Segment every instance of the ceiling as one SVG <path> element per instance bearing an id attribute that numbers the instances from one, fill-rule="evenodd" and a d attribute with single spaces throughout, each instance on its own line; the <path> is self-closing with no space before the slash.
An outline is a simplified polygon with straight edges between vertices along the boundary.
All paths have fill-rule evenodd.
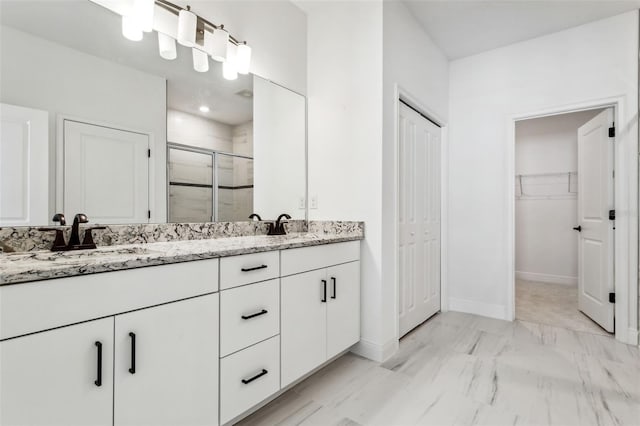
<path id="1" fill-rule="evenodd" d="M 167 79 L 167 107 L 232 125 L 244 123 L 252 119 L 252 100 L 235 94 L 243 90 L 252 90 L 254 77 L 241 75 L 234 82 L 222 79 L 221 63 L 210 61 L 210 70 L 204 74 L 193 70 L 191 50 L 178 44 L 178 58 L 170 62 L 159 57 L 156 32 L 146 34 L 141 42 L 132 42 L 122 37 L 120 17 L 108 10 L 89 1 L 67 0 L 0 0 L 0 23 L 65 46 Z M 204 114 L 198 108 L 206 104 L 211 110 Z"/>
<path id="2" fill-rule="evenodd" d="M 640 8 L 640 0 L 603 0 L 593 1 L 571 0 L 517 0 L 505 1 L 481 0 L 469 1 L 447 0 L 402 0 L 433 40 L 442 50 L 449 59 L 456 59 L 537 37 Z"/>

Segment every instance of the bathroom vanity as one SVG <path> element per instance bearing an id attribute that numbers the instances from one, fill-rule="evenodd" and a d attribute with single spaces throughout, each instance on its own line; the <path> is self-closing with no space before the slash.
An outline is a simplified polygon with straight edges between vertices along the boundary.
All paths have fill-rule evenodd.
<path id="1" fill-rule="evenodd" d="M 1 424 L 130 425 L 212 425 L 232 423 L 357 343 L 360 335 L 360 234 L 297 233 L 279 237 L 251 236 L 102 247 L 97 250 L 70 253 L 26 252 L 2 255 L 0 271 Z"/>

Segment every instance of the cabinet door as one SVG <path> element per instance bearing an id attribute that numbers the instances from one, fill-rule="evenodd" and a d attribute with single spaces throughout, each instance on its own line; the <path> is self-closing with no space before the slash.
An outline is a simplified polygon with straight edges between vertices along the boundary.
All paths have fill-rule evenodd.
<path id="1" fill-rule="evenodd" d="M 327 359 L 331 358 L 356 343 L 360 340 L 360 262 L 356 261 L 328 268 L 327 273 L 328 286 L 327 341 Z"/>
<path id="2" fill-rule="evenodd" d="M 112 403 L 113 389 L 112 372 L 113 336 L 113 317 L 103 319 L 66 327 L 0 342 L 0 424 L 13 426 L 24 425 L 62 425 L 69 426 L 112 425 Z"/>
<path id="3" fill-rule="evenodd" d="M 191 425 L 218 425 L 218 294 L 212 294 L 116 316 L 115 325 L 115 362 L 114 425 Z"/>
<path id="4" fill-rule="evenodd" d="M 301 274 L 289 276 L 281 279 L 281 358 L 282 372 L 281 387 L 285 387 L 322 363 L 326 360 L 326 317 L 327 303 L 322 300 L 328 300 L 328 282 L 325 294 L 326 270 L 322 269 Z"/>

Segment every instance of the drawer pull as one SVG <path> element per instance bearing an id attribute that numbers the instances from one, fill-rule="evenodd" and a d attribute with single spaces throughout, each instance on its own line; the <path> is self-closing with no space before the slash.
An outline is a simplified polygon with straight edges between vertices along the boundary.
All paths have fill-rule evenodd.
<path id="1" fill-rule="evenodd" d="M 264 309 L 259 312 L 249 315 L 242 315 L 241 318 L 245 320 L 246 320 L 259 316 L 263 315 L 268 313 L 268 311 Z"/>
<path id="2" fill-rule="evenodd" d="M 243 384 L 248 384 L 257 379 L 269 373 L 268 372 L 266 369 L 262 369 L 262 371 L 258 374 L 248 379 L 243 379 L 241 380 Z"/>
<path id="3" fill-rule="evenodd" d="M 102 386 L 102 343 L 96 340 L 95 345 L 97 348 L 97 377 L 94 383 L 98 387 Z"/>
<path id="4" fill-rule="evenodd" d="M 336 279 L 335 277 L 331 277 L 332 282 L 333 286 L 333 295 L 331 297 L 332 299 L 336 299 L 337 294 L 336 289 Z"/>
<path id="5" fill-rule="evenodd" d="M 136 337 L 135 333 L 131 332 L 130 331 L 129 335 L 131 339 L 131 365 L 129 369 L 128 370 L 131 374 L 135 374 L 136 372 Z"/>
<path id="6" fill-rule="evenodd" d="M 268 267 L 268 266 L 263 264 L 259 266 L 250 268 L 241 268 L 241 271 L 243 272 L 256 271 L 254 270 L 264 269 Z"/>
<path id="7" fill-rule="evenodd" d="M 327 301 L 327 281 L 325 280 L 321 280 L 321 281 L 323 284 L 323 297 L 321 300 L 321 302 L 326 303 Z"/>

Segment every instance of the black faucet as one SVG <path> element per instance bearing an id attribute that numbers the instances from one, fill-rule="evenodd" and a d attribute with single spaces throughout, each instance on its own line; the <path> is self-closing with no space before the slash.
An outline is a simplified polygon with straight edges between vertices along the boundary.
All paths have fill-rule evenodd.
<path id="1" fill-rule="evenodd" d="M 68 246 L 76 246 L 80 245 L 79 230 L 79 223 L 88 223 L 88 219 L 86 215 L 81 213 L 75 215 L 72 227 L 70 239 L 69 238 Z"/>
<path id="2" fill-rule="evenodd" d="M 258 221 L 262 221 L 262 220 L 259 214 L 255 213 L 253 213 L 247 218 L 251 219 L 255 219 L 254 218 L 258 220 Z"/>
<path id="3" fill-rule="evenodd" d="M 286 235 L 286 230 L 284 226 L 284 224 L 288 222 L 286 221 L 282 221 L 282 218 L 291 219 L 291 216 L 285 213 L 286 214 L 281 214 L 277 219 L 275 223 L 271 224 L 270 222 L 269 230 L 267 235 Z"/>
<path id="4" fill-rule="evenodd" d="M 88 217 L 84 214 L 80 213 L 75 215 L 70 237 L 68 243 L 65 243 L 63 232 L 63 229 L 51 228 L 38 228 L 42 231 L 56 231 L 56 236 L 51 251 L 63 251 L 89 249 L 95 249 L 96 245 L 92 236 L 92 231 L 96 229 L 107 229 L 103 226 L 98 226 L 85 229 L 83 241 L 80 244 L 79 231 L 79 225 L 82 223 L 88 223 Z M 59 222 L 63 227 L 67 224 L 64 216 L 62 213 L 58 213 L 51 219 L 55 222 Z"/>

